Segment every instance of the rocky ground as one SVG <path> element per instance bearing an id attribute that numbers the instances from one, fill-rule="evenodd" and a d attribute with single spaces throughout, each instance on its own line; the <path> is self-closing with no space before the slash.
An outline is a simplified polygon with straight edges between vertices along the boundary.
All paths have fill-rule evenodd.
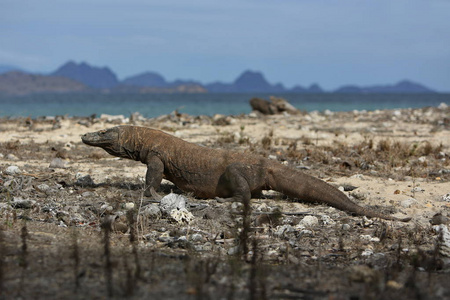
<path id="1" fill-rule="evenodd" d="M 267 116 L 256 114 L 237 116 L 194 117 L 177 113 L 153 119 L 145 119 L 135 113 L 129 118 L 110 116 L 83 118 L 0 119 L 0 299 L 102 299 L 106 298 L 209 299 L 448 299 L 450 271 L 450 109 L 442 105 L 438 108 L 400 110 L 309 113 Z M 209 147 L 256 153 L 279 161 L 342 188 L 355 202 L 400 217 L 412 216 L 412 221 L 404 223 L 354 216 L 325 205 L 303 203 L 269 190 L 259 199 L 251 199 L 251 209 L 244 211 L 241 203 L 220 203 L 211 199 L 197 199 L 179 190 L 168 181 L 164 181 L 158 195 L 148 198 L 143 196 L 143 178 L 146 168 L 141 163 L 112 157 L 102 150 L 81 144 L 80 136 L 84 133 L 110 127 L 124 123 L 158 128 L 189 141 Z"/>

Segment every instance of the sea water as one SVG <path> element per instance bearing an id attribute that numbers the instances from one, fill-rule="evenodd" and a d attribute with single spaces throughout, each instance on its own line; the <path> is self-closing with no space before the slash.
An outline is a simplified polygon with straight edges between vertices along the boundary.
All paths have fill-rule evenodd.
<path id="1" fill-rule="evenodd" d="M 17 97 L 0 96 L 0 117 L 11 117 L 28 116 L 32 117 L 65 115 L 72 116 L 85 116 L 105 114 L 128 116 L 132 113 L 137 112 L 148 118 L 170 113 L 176 110 L 181 113 L 186 113 L 192 115 L 207 115 L 211 116 L 215 114 L 234 115 L 249 113 L 252 109 L 248 101 L 254 97 L 269 99 L 270 94 L 230 94 L 226 93 L 220 94 L 211 93 L 203 94 L 97 94 L 41 94 Z M 350 94 L 324 93 L 322 94 L 288 94 L 274 95 L 284 98 L 297 108 L 306 111 L 319 110 L 342 111 L 388 109 L 405 108 L 415 108 L 431 106 L 438 106 L 441 102 L 450 105 L 450 94 Z"/>

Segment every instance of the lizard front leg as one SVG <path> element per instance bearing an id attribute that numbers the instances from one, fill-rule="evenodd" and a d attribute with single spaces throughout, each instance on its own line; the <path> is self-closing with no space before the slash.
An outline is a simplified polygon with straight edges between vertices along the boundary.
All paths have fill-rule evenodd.
<path id="1" fill-rule="evenodd" d="M 232 197 L 226 198 L 222 198 L 216 197 L 216 200 L 220 202 L 236 202 L 249 203 L 251 197 L 251 193 L 248 181 L 247 180 L 244 175 L 246 166 L 242 164 L 238 163 L 233 163 L 227 167 L 224 173 L 221 177 L 219 181 L 219 190 L 224 191 L 224 194 L 228 194 Z"/>
<path id="2" fill-rule="evenodd" d="M 159 187 L 163 178 L 164 166 L 163 162 L 157 157 L 155 156 L 151 156 L 147 161 L 147 170 L 145 180 L 146 178 L 146 183 L 144 195 L 148 197 L 152 195 L 151 190 L 152 188 L 156 191 Z"/>

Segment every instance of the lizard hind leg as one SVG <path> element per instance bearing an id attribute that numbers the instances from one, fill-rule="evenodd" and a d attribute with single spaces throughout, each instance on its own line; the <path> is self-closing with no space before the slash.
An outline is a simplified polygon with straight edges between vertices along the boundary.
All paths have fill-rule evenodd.
<path id="1" fill-rule="evenodd" d="M 241 202 L 245 204 L 250 202 L 251 197 L 251 192 L 249 184 L 247 180 L 244 175 L 246 166 L 240 163 L 234 163 L 227 166 L 225 171 L 220 178 L 219 181 L 217 191 L 219 196 L 226 195 L 226 198 L 215 197 L 218 202 Z"/>

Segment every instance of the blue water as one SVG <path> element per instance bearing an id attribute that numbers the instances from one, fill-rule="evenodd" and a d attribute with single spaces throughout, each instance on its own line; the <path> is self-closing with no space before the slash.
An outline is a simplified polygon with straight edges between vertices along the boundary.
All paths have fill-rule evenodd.
<path id="1" fill-rule="evenodd" d="M 0 96 L 0 116 L 16 117 L 21 116 L 28 116 L 32 117 L 64 115 L 75 116 L 89 116 L 93 114 L 99 115 L 103 113 L 115 115 L 121 114 L 127 116 L 135 112 L 140 112 L 143 116 L 148 118 L 170 113 L 175 110 L 192 115 L 213 115 L 217 113 L 228 115 L 235 115 L 251 112 L 249 101 L 253 96 L 268 99 L 270 95 L 266 94 L 43 94 L 19 97 L 12 97 Z M 416 108 L 430 106 L 437 106 L 443 102 L 450 106 L 450 94 L 282 94 L 281 97 L 287 100 L 293 105 L 301 110 L 310 111 L 316 110 L 321 111 L 326 110 L 339 111 L 389 109 L 402 108 Z"/>

